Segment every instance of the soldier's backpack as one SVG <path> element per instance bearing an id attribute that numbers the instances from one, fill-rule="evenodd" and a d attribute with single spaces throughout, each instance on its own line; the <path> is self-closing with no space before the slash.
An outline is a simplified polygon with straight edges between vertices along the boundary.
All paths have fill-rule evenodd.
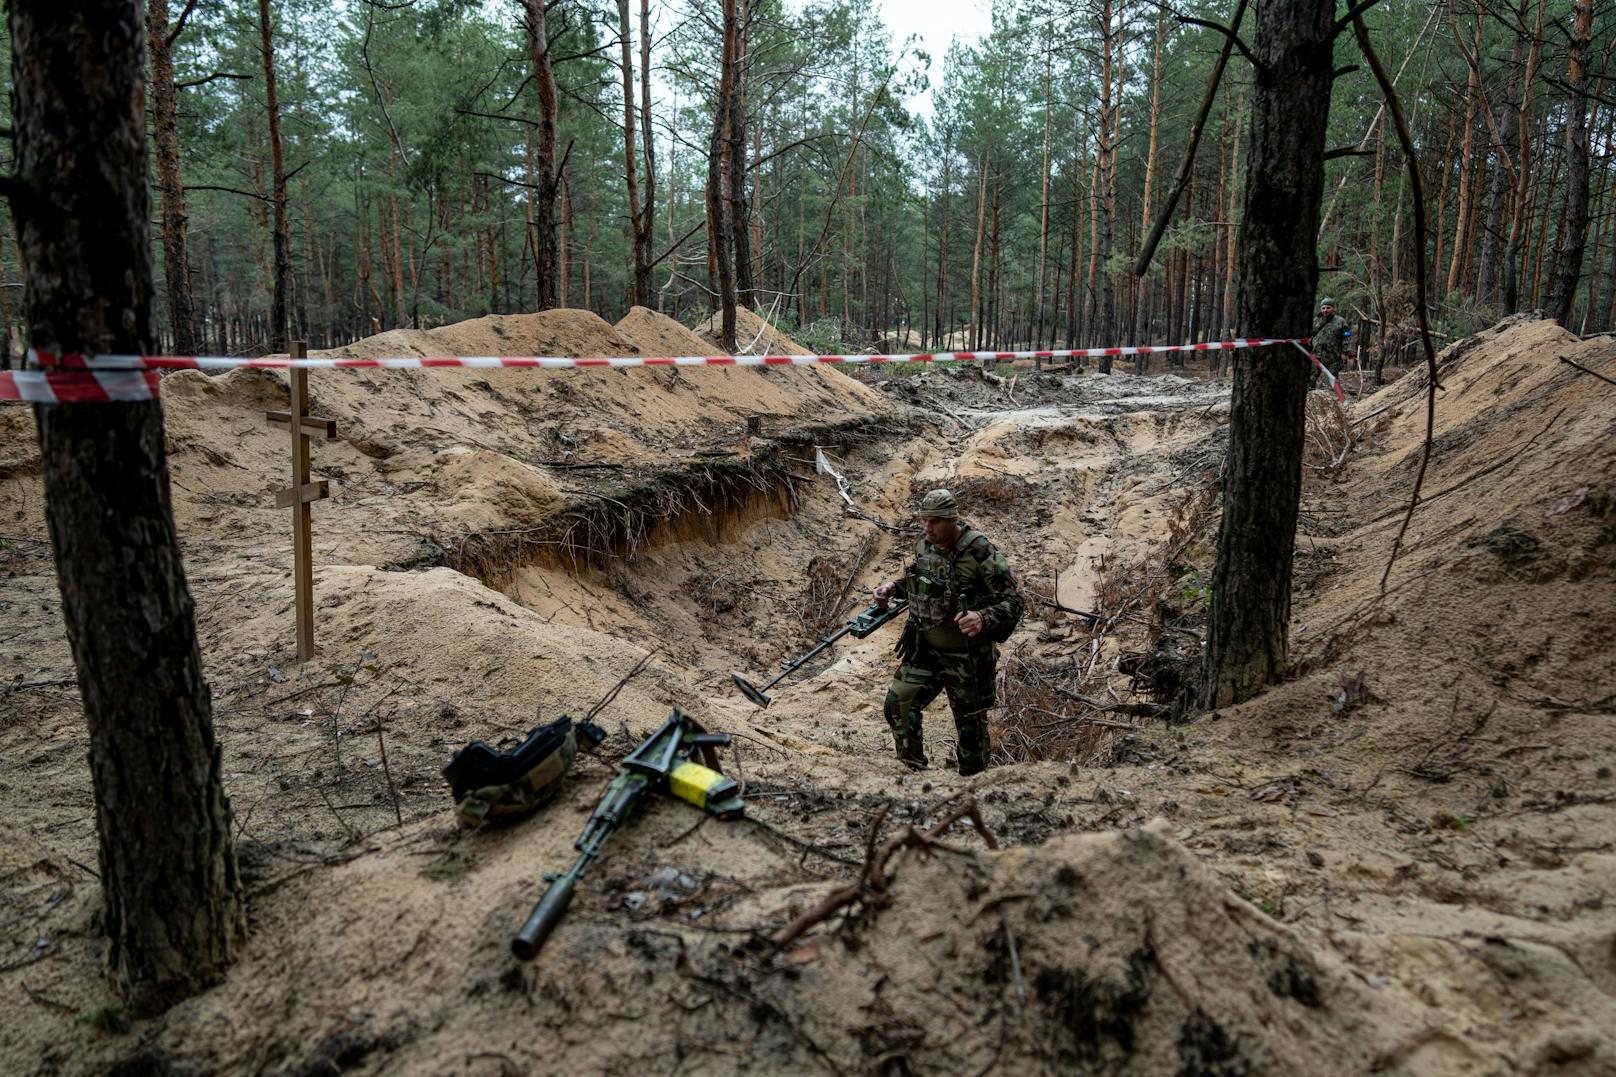
<path id="1" fill-rule="evenodd" d="M 457 751 L 442 772 L 451 789 L 459 819 L 463 825 L 476 826 L 489 819 L 509 821 L 526 815 L 552 800 L 559 791 L 560 781 L 575 759 L 580 736 L 592 747 L 604 741 L 606 732 L 588 719 L 575 725 L 569 716 L 563 715 L 552 722 L 535 727 L 520 743 L 507 737 L 498 748 L 477 740 Z"/>

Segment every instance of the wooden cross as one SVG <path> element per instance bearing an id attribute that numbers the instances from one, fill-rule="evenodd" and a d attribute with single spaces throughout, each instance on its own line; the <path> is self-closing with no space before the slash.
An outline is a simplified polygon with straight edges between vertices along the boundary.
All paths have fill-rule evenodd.
<path id="1" fill-rule="evenodd" d="M 311 502 L 329 497 L 329 481 L 310 482 L 310 437 L 317 434 L 327 441 L 336 438 L 336 424 L 334 420 L 308 415 L 307 369 L 289 369 L 291 411 L 267 411 L 269 424 L 290 430 L 293 461 L 293 486 L 276 493 L 276 507 L 292 509 L 297 652 L 299 662 L 307 662 L 315 652 L 313 617 Z M 291 358 L 306 358 L 306 342 L 292 341 Z"/>

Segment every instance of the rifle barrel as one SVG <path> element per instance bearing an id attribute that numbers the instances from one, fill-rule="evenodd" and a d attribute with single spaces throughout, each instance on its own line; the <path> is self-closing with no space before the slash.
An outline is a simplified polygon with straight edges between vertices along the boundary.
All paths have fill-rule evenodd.
<path id="1" fill-rule="evenodd" d="M 582 868 L 588 859 L 587 854 L 568 872 L 551 883 L 511 943 L 512 952 L 519 960 L 528 961 L 534 958 L 569 906 Z"/>

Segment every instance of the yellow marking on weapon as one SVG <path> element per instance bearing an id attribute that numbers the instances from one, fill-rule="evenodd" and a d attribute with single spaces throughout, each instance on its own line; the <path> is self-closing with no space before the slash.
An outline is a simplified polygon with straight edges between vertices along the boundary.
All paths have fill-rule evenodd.
<path id="1" fill-rule="evenodd" d="M 725 775 L 701 764 L 685 760 L 674 767 L 669 775 L 669 788 L 674 795 L 702 808 L 706 808 L 708 795 L 713 789 L 726 780 Z"/>

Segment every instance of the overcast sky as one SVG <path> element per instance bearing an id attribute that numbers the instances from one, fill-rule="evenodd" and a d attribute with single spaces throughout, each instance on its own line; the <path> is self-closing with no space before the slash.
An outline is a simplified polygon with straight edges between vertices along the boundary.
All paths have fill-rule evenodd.
<path id="1" fill-rule="evenodd" d="M 883 21 L 890 32 L 895 50 L 912 34 L 918 35 L 931 58 L 930 81 L 933 86 L 940 85 L 943 61 L 951 40 L 957 38 L 964 42 L 973 42 L 987 35 L 991 29 L 992 0 L 879 0 L 877 5 Z M 909 107 L 929 119 L 932 113 L 930 94 L 909 100 Z"/>

